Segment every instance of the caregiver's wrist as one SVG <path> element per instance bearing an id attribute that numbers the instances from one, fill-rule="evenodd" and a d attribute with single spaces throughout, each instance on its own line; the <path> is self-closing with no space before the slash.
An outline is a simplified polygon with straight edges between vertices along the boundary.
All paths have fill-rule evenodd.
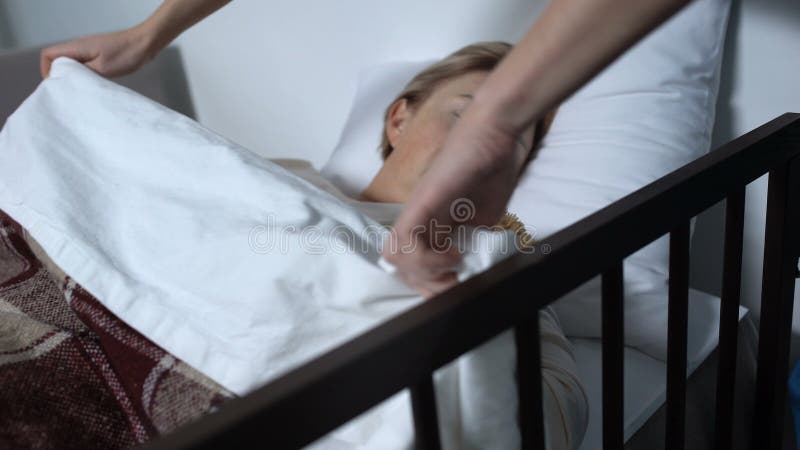
<path id="1" fill-rule="evenodd" d="M 187 28 L 191 25 L 175 16 L 174 6 L 170 2 L 166 2 L 149 17 L 139 25 L 131 29 L 135 34 L 137 38 L 142 45 L 150 59 L 155 57 Z"/>
<path id="2" fill-rule="evenodd" d="M 520 135 L 537 120 L 548 111 L 541 99 L 524 84 L 520 84 L 517 80 L 507 80 L 502 78 L 502 74 L 491 74 L 485 83 L 475 92 L 472 104 L 481 110 L 491 121 L 493 127 L 504 130 L 509 134 Z"/>
<path id="3" fill-rule="evenodd" d="M 476 130 L 485 142 L 480 146 L 489 151 L 492 157 L 500 161 L 511 161 L 521 166 L 527 158 L 530 149 L 521 142 L 520 137 L 526 127 L 518 125 L 519 121 L 513 114 L 509 114 L 509 110 L 503 107 L 503 103 L 494 98 L 482 99 L 477 93 L 469 109 L 469 113 L 465 115 L 463 125 L 469 129 Z"/>
<path id="4" fill-rule="evenodd" d="M 164 32 L 159 29 L 158 24 L 148 20 L 141 24 L 127 30 L 132 40 L 139 49 L 147 61 L 154 59 L 160 52 L 171 40 L 162 35 Z"/>

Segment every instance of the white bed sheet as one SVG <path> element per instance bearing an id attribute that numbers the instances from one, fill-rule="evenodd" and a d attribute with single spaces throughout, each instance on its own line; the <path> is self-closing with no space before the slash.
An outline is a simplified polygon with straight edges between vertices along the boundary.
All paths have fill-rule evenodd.
<path id="1" fill-rule="evenodd" d="M 626 347 L 624 357 L 624 437 L 626 441 L 664 404 L 666 396 L 666 363 L 651 357 L 633 348 Z M 589 402 L 589 418 L 588 427 L 580 450 L 602 450 L 602 364 L 602 345 L 600 339 L 573 338 L 574 354 Z M 687 350 L 687 376 L 691 374 L 709 355 L 716 347 L 718 342 L 720 298 L 694 289 L 689 289 L 689 340 Z M 739 319 L 741 320 L 748 310 L 740 306 Z"/>

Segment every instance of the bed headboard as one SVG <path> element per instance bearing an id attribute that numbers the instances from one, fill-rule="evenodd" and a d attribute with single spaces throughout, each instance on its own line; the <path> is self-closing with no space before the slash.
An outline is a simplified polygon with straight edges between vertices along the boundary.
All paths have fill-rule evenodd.
<path id="1" fill-rule="evenodd" d="M 120 78 L 118 82 L 150 98 L 190 117 L 195 118 L 195 110 L 191 99 L 180 53 L 176 47 L 169 47 L 150 63 L 132 75 Z M 0 52 L 0 126 L 5 123 L 8 116 L 12 114 L 23 100 L 35 90 L 41 80 L 39 61 L 40 48 L 34 48 L 8 52 Z"/>

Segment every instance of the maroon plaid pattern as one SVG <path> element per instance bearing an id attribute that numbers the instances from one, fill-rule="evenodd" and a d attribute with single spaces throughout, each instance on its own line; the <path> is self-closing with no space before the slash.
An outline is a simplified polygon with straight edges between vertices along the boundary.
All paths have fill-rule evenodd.
<path id="1" fill-rule="evenodd" d="M 0 210 L 0 448 L 110 448 L 131 447 L 175 428 L 211 410 L 233 395 L 228 391 L 162 349 L 122 322 L 70 278 L 61 285 L 39 261 L 22 238 L 22 228 Z"/>

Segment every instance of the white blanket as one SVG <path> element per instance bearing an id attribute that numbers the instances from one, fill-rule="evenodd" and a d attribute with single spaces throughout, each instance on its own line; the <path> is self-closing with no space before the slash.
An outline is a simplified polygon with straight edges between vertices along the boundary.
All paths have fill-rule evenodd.
<path id="1" fill-rule="evenodd" d="M 398 206 L 353 202 L 336 193 L 307 166 L 289 166 L 295 173 L 258 156 L 217 135 L 193 121 L 98 76 L 73 60 L 56 59 L 50 76 L 10 119 L 0 134 L 0 207 L 30 232 L 56 264 L 120 318 L 159 345 L 237 394 L 244 394 L 305 361 L 332 348 L 420 302 L 421 298 L 378 265 L 379 247 Z M 446 448 L 517 448 L 513 342 L 507 332 L 437 372 L 437 389 Z M 398 396 L 378 409 L 401 408 L 405 414 L 372 414 L 372 419 L 353 422 L 317 443 L 325 448 L 403 448 L 412 445 L 408 401 L 397 403 Z M 560 342 L 551 357 L 563 389 L 551 403 L 568 428 L 585 418 L 585 404 L 572 400 L 582 395 L 566 344 Z M 512 234 L 482 232 L 481 245 L 466 248 L 460 279 L 479 272 L 510 253 Z M 561 333 L 552 317 L 547 317 L 555 335 Z"/>

